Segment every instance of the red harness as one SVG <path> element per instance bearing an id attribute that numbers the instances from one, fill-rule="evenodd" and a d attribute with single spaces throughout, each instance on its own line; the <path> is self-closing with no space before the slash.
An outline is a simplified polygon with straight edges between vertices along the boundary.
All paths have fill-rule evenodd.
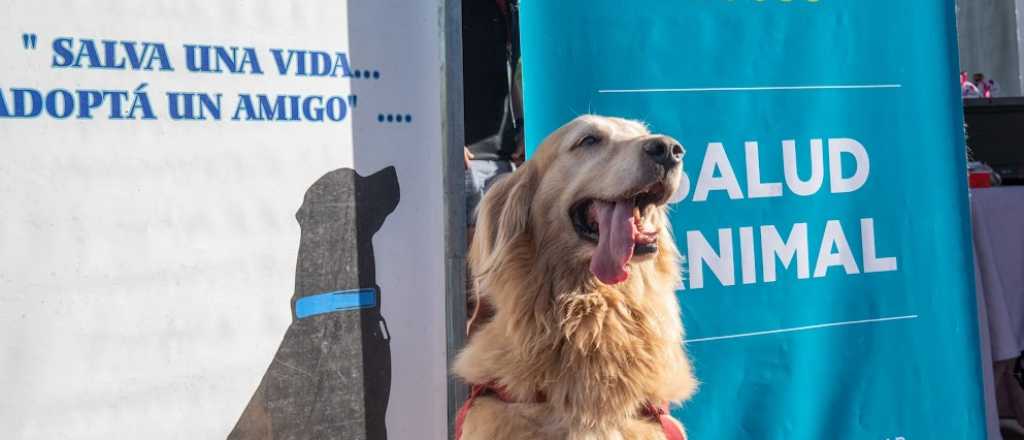
<path id="1" fill-rule="evenodd" d="M 506 403 L 515 403 L 504 387 L 497 385 L 493 382 L 485 385 L 473 385 L 468 398 L 458 412 L 455 423 L 455 440 L 461 440 L 462 434 L 462 428 L 466 417 L 476 398 L 481 396 L 491 394 Z M 659 422 L 667 440 L 686 440 L 685 436 L 679 427 L 672 420 L 668 413 L 667 405 L 656 405 L 648 403 L 643 406 L 641 413 L 643 416 Z M 535 402 L 542 403 L 547 399 L 539 392 Z"/>

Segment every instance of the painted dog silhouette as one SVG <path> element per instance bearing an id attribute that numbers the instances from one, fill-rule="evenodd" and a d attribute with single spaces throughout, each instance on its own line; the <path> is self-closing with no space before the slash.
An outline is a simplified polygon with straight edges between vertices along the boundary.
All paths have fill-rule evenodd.
<path id="1" fill-rule="evenodd" d="M 361 176 L 351 169 L 339 169 L 326 174 L 310 187 L 296 216 L 301 228 L 294 295 L 292 299 L 293 321 L 254 395 L 229 436 L 228 440 L 386 439 L 385 418 L 391 383 L 391 360 L 389 334 L 380 310 L 380 292 L 376 282 L 372 238 L 399 203 L 400 194 L 395 167 L 388 167 L 369 176 Z"/>

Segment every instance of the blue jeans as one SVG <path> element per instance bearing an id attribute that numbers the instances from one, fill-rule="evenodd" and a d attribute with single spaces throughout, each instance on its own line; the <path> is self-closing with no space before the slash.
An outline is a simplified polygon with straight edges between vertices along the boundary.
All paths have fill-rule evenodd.
<path id="1" fill-rule="evenodd" d="M 475 226 L 476 220 L 476 210 L 484 195 L 497 180 L 504 174 L 513 172 L 516 168 L 510 161 L 500 160 L 471 160 L 469 168 L 465 171 L 466 198 L 467 222 L 469 226 Z"/>

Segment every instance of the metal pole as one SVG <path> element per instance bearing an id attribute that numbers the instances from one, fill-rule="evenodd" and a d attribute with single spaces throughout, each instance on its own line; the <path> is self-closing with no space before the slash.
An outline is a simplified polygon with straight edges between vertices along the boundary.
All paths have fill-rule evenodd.
<path id="1" fill-rule="evenodd" d="M 445 262 L 446 280 L 447 364 L 450 370 L 454 358 L 465 342 L 466 307 L 466 268 L 467 224 L 465 200 L 465 167 L 463 157 L 464 140 L 463 77 L 461 0 L 443 0 L 442 27 L 444 34 L 441 38 L 444 56 L 442 93 L 443 113 L 443 141 L 441 153 L 443 157 L 444 200 L 446 216 L 445 231 Z M 447 378 L 448 439 L 453 437 L 455 417 L 467 394 L 467 388 L 456 378 L 449 374 Z"/>

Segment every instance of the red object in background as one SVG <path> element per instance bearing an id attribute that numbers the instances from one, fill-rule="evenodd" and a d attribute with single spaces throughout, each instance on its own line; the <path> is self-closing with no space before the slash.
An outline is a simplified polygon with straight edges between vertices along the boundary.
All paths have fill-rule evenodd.
<path id="1" fill-rule="evenodd" d="M 991 187 L 991 173 L 985 172 L 970 172 L 969 175 L 969 188 L 986 188 Z"/>

